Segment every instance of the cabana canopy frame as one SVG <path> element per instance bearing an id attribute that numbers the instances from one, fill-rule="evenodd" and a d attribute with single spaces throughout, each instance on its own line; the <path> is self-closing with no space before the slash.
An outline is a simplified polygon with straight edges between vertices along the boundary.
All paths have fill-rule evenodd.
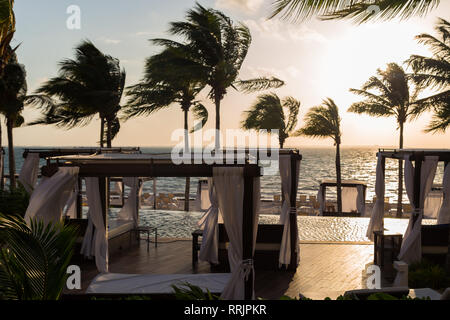
<path id="1" fill-rule="evenodd" d="M 386 158 L 402 160 L 408 159 L 414 163 L 414 189 L 413 206 L 416 208 L 420 208 L 421 183 L 421 174 L 422 164 L 425 160 L 425 157 L 432 156 L 438 157 L 438 162 L 444 162 L 445 167 L 447 167 L 450 161 L 450 149 L 379 149 L 379 156 L 382 157 L 383 164 Z M 412 226 L 414 226 L 419 217 L 420 211 L 416 211 L 412 213 L 413 215 Z M 447 256 L 447 265 L 450 265 L 450 252 Z M 382 166 L 384 176 L 385 165 Z M 450 238 L 449 240 L 449 250 L 450 248 Z"/>
<path id="2" fill-rule="evenodd" d="M 342 180 L 341 183 L 341 187 L 344 188 L 346 187 L 351 188 L 356 188 L 360 186 L 364 187 L 363 188 L 363 199 L 366 199 L 366 196 L 367 184 L 361 181 L 355 180 Z M 326 189 L 329 187 L 337 187 L 337 183 L 336 180 L 325 180 L 323 181 L 322 181 L 319 188 L 319 192 L 321 193 L 322 200 L 325 205 L 326 202 Z M 344 216 L 354 216 L 356 215 L 351 212 L 342 212 L 343 217 Z M 325 210 L 324 209 L 323 215 L 330 215 L 333 213 L 330 213 Z M 362 212 L 358 212 L 357 215 L 363 214 L 362 213 Z"/>
<path id="3" fill-rule="evenodd" d="M 244 185 L 243 219 L 242 223 L 243 235 L 242 241 L 243 247 L 243 260 L 253 260 L 253 190 L 254 178 L 261 176 L 261 171 L 259 166 L 255 164 L 250 164 L 238 165 L 240 164 L 209 165 L 204 163 L 200 164 L 173 164 L 170 158 L 139 154 L 137 155 L 111 155 L 110 157 L 88 156 L 74 156 L 58 157 L 49 159 L 50 163 L 42 168 L 42 174 L 46 176 L 50 176 L 56 172 L 59 167 L 69 166 L 79 168 L 79 177 L 95 177 L 99 178 L 99 188 L 101 196 L 102 208 L 106 231 L 107 229 L 107 213 L 109 197 L 107 193 L 108 177 L 213 177 L 213 167 L 243 167 Z M 245 279 L 245 299 L 252 299 L 254 285 L 252 273 Z"/>

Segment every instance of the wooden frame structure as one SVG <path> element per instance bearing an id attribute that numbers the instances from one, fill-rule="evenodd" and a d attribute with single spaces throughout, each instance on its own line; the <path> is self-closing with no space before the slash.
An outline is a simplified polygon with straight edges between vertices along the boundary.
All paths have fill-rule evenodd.
<path id="1" fill-rule="evenodd" d="M 367 184 L 361 181 L 353 180 L 342 180 L 341 183 L 341 187 L 347 187 L 356 188 L 359 186 L 363 186 L 363 196 L 365 200 L 366 198 Z M 321 183 L 319 189 L 322 194 L 322 198 L 325 205 L 326 203 L 326 188 L 329 187 L 337 187 L 337 182 L 333 180 L 326 180 Z M 361 216 L 362 212 L 357 212 L 356 214 L 351 212 L 342 212 L 340 216 L 347 217 L 357 217 Z M 336 212 L 326 211 L 326 206 L 323 212 L 323 216 L 336 216 Z"/>
<path id="2" fill-rule="evenodd" d="M 416 208 L 420 207 L 420 203 L 421 175 L 422 162 L 424 161 L 426 156 L 437 156 L 439 162 L 443 162 L 446 168 L 450 162 L 450 149 L 379 149 L 378 155 L 381 156 L 383 175 L 385 177 L 385 161 L 387 158 L 401 160 L 405 160 L 405 157 L 414 162 L 414 207 Z M 446 264 L 448 268 L 450 265 L 450 232 L 449 234 L 449 239 L 448 243 L 449 247 L 447 255 L 447 259 Z M 417 212 L 413 212 L 413 227 L 419 216 Z"/>
<path id="3" fill-rule="evenodd" d="M 108 230 L 108 209 L 109 205 L 108 184 L 109 178 L 113 176 L 128 177 L 213 177 L 213 167 L 243 167 L 244 189 L 243 214 L 242 229 L 243 227 L 243 237 L 242 241 L 243 249 L 243 255 L 242 260 L 253 260 L 253 200 L 254 178 L 261 176 L 261 168 L 255 164 L 225 164 L 221 165 L 197 164 L 174 164 L 170 158 L 154 156 L 149 157 L 142 154 L 128 157 L 124 156 L 118 159 L 106 159 L 90 157 L 76 156 L 70 156 L 49 158 L 47 165 L 42 168 L 42 174 L 45 176 L 51 176 L 57 171 L 59 167 L 79 167 L 79 177 L 97 177 L 99 180 L 99 188 L 104 221 L 106 230 Z M 245 283 L 245 300 L 251 300 L 254 286 L 252 273 L 250 274 Z"/>

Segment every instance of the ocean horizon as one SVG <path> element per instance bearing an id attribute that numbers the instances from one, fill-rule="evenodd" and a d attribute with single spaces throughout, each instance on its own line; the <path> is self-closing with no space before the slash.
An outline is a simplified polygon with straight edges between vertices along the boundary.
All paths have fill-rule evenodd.
<path id="1" fill-rule="evenodd" d="M 335 148 L 322 146 L 316 147 L 307 146 L 299 149 L 303 157 L 300 167 L 300 175 L 298 195 L 317 195 L 321 181 L 336 178 L 335 169 Z M 377 159 L 376 154 L 379 148 L 374 146 L 344 146 L 341 150 L 341 168 L 343 180 L 351 179 L 365 182 L 368 186 L 367 190 L 366 201 L 371 201 L 375 195 L 374 188 L 375 184 Z M 261 195 L 263 199 L 273 199 L 273 195 L 280 194 L 281 182 L 277 170 L 278 164 L 274 163 L 270 169 L 264 170 L 264 175 L 261 179 Z M 391 203 L 396 202 L 397 198 L 398 178 L 398 161 L 391 159 L 386 159 L 386 185 L 385 196 L 390 198 Z M 159 178 L 157 182 L 157 191 L 165 193 L 184 193 L 185 178 Z M 18 146 L 14 148 L 15 152 L 16 174 L 20 173 L 24 160 L 23 153 L 26 148 L 59 148 L 57 147 L 36 146 L 30 147 Z M 172 147 L 140 147 L 143 153 L 169 153 Z M 190 197 L 195 197 L 199 178 L 191 178 Z M 440 185 L 443 177 L 443 165 L 439 164 L 434 183 Z M 8 148 L 5 146 L 5 174 L 9 174 L 8 153 Z M 152 182 L 146 182 L 144 186 L 144 192 L 152 193 Z M 331 187 L 327 193 L 327 199 L 335 200 L 335 191 Z M 407 199 L 405 191 L 403 198 L 405 203 Z M 41 165 L 45 165 L 45 161 L 41 159 Z M 89 146 L 94 148 L 99 146 Z"/>

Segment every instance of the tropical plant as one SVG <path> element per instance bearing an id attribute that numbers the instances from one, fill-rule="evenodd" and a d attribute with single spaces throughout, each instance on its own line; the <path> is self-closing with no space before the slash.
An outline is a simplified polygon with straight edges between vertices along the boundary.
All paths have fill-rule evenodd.
<path id="1" fill-rule="evenodd" d="M 419 93 L 422 88 L 419 86 L 415 86 L 414 91 L 410 93 L 410 88 L 411 80 L 401 67 L 394 63 L 390 63 L 385 70 L 377 69 L 378 76 L 373 76 L 363 85 L 361 89 L 350 89 L 351 92 L 356 94 L 365 98 L 365 100 L 352 104 L 348 111 L 360 114 L 364 113 L 376 117 L 395 117 L 399 131 L 399 148 L 402 149 L 404 141 L 404 124 L 417 116 L 418 112 L 418 108 L 413 107 Z M 397 217 L 402 217 L 403 179 L 403 161 L 399 159 L 398 174 L 398 188 Z"/>
<path id="2" fill-rule="evenodd" d="M 195 74 L 191 73 L 189 68 L 185 68 L 173 62 L 179 57 L 180 53 L 177 49 L 167 47 L 160 53 L 148 58 L 146 61 L 144 78 L 137 84 L 128 88 L 127 94 L 129 98 L 127 105 L 124 109 L 124 113 L 127 119 L 137 116 L 144 115 L 150 115 L 159 110 L 170 107 L 175 103 L 179 105 L 184 114 L 184 138 L 185 150 L 189 151 L 189 130 L 188 115 L 190 110 L 193 110 L 195 118 L 200 120 L 199 125 L 191 130 L 199 129 L 204 126 L 208 118 L 208 110 L 196 98 L 205 85 L 201 78 L 196 78 Z M 185 210 L 189 212 L 189 196 L 190 178 L 186 177 L 185 200 Z"/>
<path id="3" fill-rule="evenodd" d="M 274 93 L 259 95 L 256 101 L 251 107 L 250 110 L 244 112 L 245 118 L 241 123 L 241 128 L 248 130 L 252 129 L 259 130 L 267 130 L 269 134 L 274 129 L 279 130 L 279 142 L 280 148 L 283 148 L 285 141 L 291 134 L 297 124 L 300 102 L 292 97 L 287 97 L 282 100 Z M 289 110 L 286 115 L 284 109 Z"/>
<path id="4" fill-rule="evenodd" d="M 100 130 L 100 146 L 103 147 L 105 139 L 107 147 L 111 147 L 112 141 L 120 129 L 118 114 L 122 107 L 120 104 L 125 85 L 126 73 L 120 66 L 119 60 L 103 53 L 91 42 L 86 40 L 76 47 L 75 60 L 67 59 L 60 62 L 59 75 L 44 83 L 37 91 L 30 102 L 38 106 L 42 109 L 43 116 L 29 125 L 44 124 L 49 124 L 70 129 L 79 126 L 87 125 L 97 114 L 101 120 Z"/>
<path id="5" fill-rule="evenodd" d="M 13 10 L 14 0 L 0 0 L 0 75 L 1 75 L 11 56 L 15 49 L 10 49 L 10 44 L 13 38 L 15 31 L 15 24 L 16 24 L 14 12 Z"/>
<path id="6" fill-rule="evenodd" d="M 405 62 L 411 67 L 414 72 L 412 77 L 418 86 L 426 87 L 439 91 L 438 93 L 425 98 L 417 100 L 415 107 L 418 113 L 428 110 L 433 110 L 434 112 L 432 120 L 425 131 L 434 133 L 443 132 L 450 126 L 450 22 L 443 19 L 439 18 L 435 28 L 436 32 L 439 34 L 439 38 L 433 36 L 428 34 L 421 34 L 415 37 L 419 43 L 423 44 L 429 47 L 434 56 L 426 57 L 418 55 L 413 55 Z"/>
<path id="7" fill-rule="evenodd" d="M 20 185 L 14 189 L 10 190 L 0 190 L 0 212 L 6 215 L 19 215 L 23 217 L 25 214 L 29 204 L 29 193 Z"/>
<path id="8" fill-rule="evenodd" d="M 7 216 L 0 213 L 0 299 L 25 300 L 55 300 L 59 298 L 67 278 L 67 267 L 72 256 L 76 235 L 74 227 L 65 226 L 61 223 L 51 223 L 46 225 L 41 221 L 31 220 L 29 226 L 22 217 L 12 215 Z"/>
<path id="9" fill-rule="evenodd" d="M 13 137 L 13 129 L 20 126 L 24 123 L 24 119 L 21 114 L 21 113 L 28 98 L 27 91 L 26 72 L 24 66 L 18 63 L 15 53 L 13 53 L 3 71 L 3 73 L 0 79 L 0 112 L 5 118 L 7 130 L 9 165 L 10 187 L 12 189 L 16 188 L 15 170 L 15 161 Z"/>
<path id="10" fill-rule="evenodd" d="M 387 20 L 398 17 L 405 19 L 414 16 L 423 16 L 431 10 L 439 5 L 440 0 L 334 0 L 322 1 L 300 0 L 274 0 L 272 6 L 272 13 L 270 18 L 278 16 L 284 19 L 288 19 L 296 21 L 300 20 L 304 20 L 318 14 L 322 20 L 337 19 L 342 19 L 344 18 L 351 19 L 358 23 L 361 23 L 376 19 Z"/>
<path id="11" fill-rule="evenodd" d="M 337 202 L 338 212 L 342 214 L 342 188 L 340 155 L 341 131 L 340 127 L 341 119 L 339 115 L 339 111 L 337 106 L 331 98 L 328 98 L 323 101 L 322 105 L 311 108 L 304 117 L 305 125 L 294 134 L 316 138 L 329 138 L 333 139 L 336 150 L 335 166 L 336 168 L 337 196 Z"/>
<path id="12" fill-rule="evenodd" d="M 240 70 L 248 52 L 251 42 L 251 35 L 249 29 L 242 23 L 236 24 L 222 12 L 212 9 L 206 9 L 197 3 L 195 7 L 187 12 L 186 21 L 178 22 L 172 22 L 169 30 L 170 34 L 184 38 L 185 42 L 178 42 L 166 39 L 153 39 L 154 43 L 163 45 L 167 48 L 177 49 L 181 54 L 176 63 L 181 66 L 190 68 L 192 74 L 202 78 L 210 88 L 208 96 L 215 104 L 216 119 L 215 123 L 216 129 L 215 145 L 216 149 L 220 149 L 220 112 L 221 102 L 230 87 L 245 92 L 250 92 L 283 86 L 285 82 L 273 77 L 269 78 L 263 77 L 247 80 L 238 79 Z"/>
<path id="13" fill-rule="evenodd" d="M 424 259 L 420 262 L 416 263 L 409 266 L 408 277 L 408 286 L 411 288 L 430 288 L 440 290 L 450 287 L 450 272 L 445 269 L 445 266 L 433 263 Z"/>
<path id="14" fill-rule="evenodd" d="M 175 298 L 178 300 L 219 300 L 220 297 L 212 294 L 208 289 L 204 293 L 203 289 L 195 285 L 186 282 L 179 286 L 171 285 L 172 289 L 174 290 Z"/>

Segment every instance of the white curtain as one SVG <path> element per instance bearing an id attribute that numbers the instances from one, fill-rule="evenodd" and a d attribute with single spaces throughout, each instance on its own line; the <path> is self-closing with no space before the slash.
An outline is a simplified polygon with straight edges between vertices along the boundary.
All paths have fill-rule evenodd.
<path id="1" fill-rule="evenodd" d="M 79 191 L 78 180 L 78 178 L 74 185 L 73 189 L 71 193 L 68 201 L 66 205 L 66 209 L 65 216 L 74 219 L 77 217 L 77 200 Z"/>
<path id="2" fill-rule="evenodd" d="M 76 182 L 79 169 L 78 167 L 62 167 L 51 177 L 42 181 L 36 188 L 30 198 L 29 205 L 25 214 L 25 219 L 29 224 L 31 219 L 38 219 L 42 221 L 46 224 L 50 222 L 60 221 L 62 217 L 63 209 L 69 198 L 72 190 Z"/>
<path id="3" fill-rule="evenodd" d="M 407 155 L 405 158 L 405 185 L 410 203 L 413 209 L 413 213 L 410 218 L 408 226 L 403 239 L 401 249 L 398 258 L 400 260 L 410 264 L 421 260 L 421 227 L 423 215 L 424 202 L 427 195 L 431 190 L 439 158 L 435 156 L 427 156 L 422 164 L 420 176 L 421 175 L 420 197 L 418 203 L 418 208 L 415 204 L 416 200 L 414 197 L 414 168 L 411 161 Z M 413 223 L 415 214 L 417 218 L 414 224 Z"/>
<path id="4" fill-rule="evenodd" d="M 209 193 L 210 193 L 209 189 L 210 179 L 208 179 L 208 182 L 200 180 L 198 184 L 197 190 L 196 201 L 196 206 L 198 211 L 203 211 L 208 210 L 211 206 L 210 196 Z"/>
<path id="5" fill-rule="evenodd" d="M 211 202 L 211 206 L 199 222 L 200 227 L 203 228 L 202 241 L 199 255 L 199 259 L 205 261 L 212 262 L 210 263 L 218 264 L 218 225 L 219 207 L 218 200 L 216 194 L 216 190 L 214 186 L 213 179 L 209 178 L 208 183 L 209 198 Z"/>
<path id="6" fill-rule="evenodd" d="M 443 198 L 442 205 L 439 211 L 437 219 L 437 223 L 440 224 L 446 224 L 450 223 L 450 165 L 447 165 L 444 171 L 443 184 Z"/>
<path id="7" fill-rule="evenodd" d="M 219 208 L 222 214 L 226 231 L 230 241 L 228 249 L 228 257 L 232 274 L 231 279 L 222 293 L 221 298 L 228 300 L 243 300 L 245 297 L 245 281 L 253 270 L 253 265 L 252 261 L 243 261 L 243 246 L 242 242 L 243 236 L 242 228 L 243 222 L 243 210 L 244 188 L 243 167 L 215 167 L 213 170 L 213 182 L 215 187 Z"/>
<path id="8" fill-rule="evenodd" d="M 81 253 L 88 257 L 95 256 L 96 265 L 98 270 L 101 272 L 108 272 L 108 243 L 107 236 L 103 214 L 99 189 L 99 180 L 95 177 L 85 178 L 87 202 L 89 207 L 88 216 L 88 226 L 82 244 Z"/>
<path id="9" fill-rule="evenodd" d="M 40 161 L 38 153 L 28 153 L 23 165 L 18 179 L 28 193 L 30 194 L 32 193 L 38 178 L 39 170 L 39 161 Z"/>
<path id="10" fill-rule="evenodd" d="M 319 204 L 319 215 L 322 216 L 325 209 L 325 200 L 323 194 L 324 187 L 320 185 L 319 190 L 317 197 Z"/>
<path id="11" fill-rule="evenodd" d="M 364 215 L 365 217 L 365 208 L 366 204 L 365 201 L 364 186 L 360 185 L 358 185 L 356 189 L 357 189 L 357 197 L 356 202 L 357 212 L 361 213 L 362 218 Z"/>
<path id="12" fill-rule="evenodd" d="M 383 231 L 384 227 L 384 220 L 383 222 L 384 214 L 384 203 L 385 187 L 384 174 L 382 165 L 382 161 L 383 157 L 379 153 L 377 154 L 378 158 L 376 172 L 376 180 L 375 187 L 376 201 L 374 206 L 372 210 L 372 213 L 368 228 L 366 235 L 369 239 L 373 241 L 374 237 L 373 232 L 376 231 Z"/>
<path id="13" fill-rule="evenodd" d="M 352 187 L 342 187 L 342 211 L 344 212 L 348 212 L 357 211 L 357 202 L 358 192 L 356 188 Z"/>
<path id="14" fill-rule="evenodd" d="M 431 219 L 437 219 L 438 217 L 439 211 L 442 206 L 443 200 L 443 194 L 442 190 L 431 190 L 425 200 L 424 207 L 424 218 Z"/>
<path id="15" fill-rule="evenodd" d="M 127 186 L 130 188 L 130 193 L 129 191 L 128 197 L 118 214 L 118 219 L 130 221 L 134 221 L 135 226 L 139 226 L 139 217 L 138 213 L 140 205 L 141 194 L 143 189 L 143 183 L 140 183 L 140 179 L 137 177 L 124 177 L 123 180 L 124 187 Z"/>
<path id="16" fill-rule="evenodd" d="M 290 214 L 296 214 L 296 207 L 291 208 L 290 204 L 291 192 L 291 179 L 292 175 L 291 168 L 291 155 L 280 155 L 279 160 L 279 168 L 284 199 L 280 216 L 280 224 L 284 225 L 282 240 L 280 248 L 279 264 L 288 266 L 291 261 L 291 227 Z M 297 168 L 295 175 L 296 186 L 298 185 L 300 166 L 300 161 L 296 160 Z M 299 253 L 299 242 L 297 237 L 295 252 Z M 299 254 L 297 254 L 297 258 L 299 259 Z"/>

